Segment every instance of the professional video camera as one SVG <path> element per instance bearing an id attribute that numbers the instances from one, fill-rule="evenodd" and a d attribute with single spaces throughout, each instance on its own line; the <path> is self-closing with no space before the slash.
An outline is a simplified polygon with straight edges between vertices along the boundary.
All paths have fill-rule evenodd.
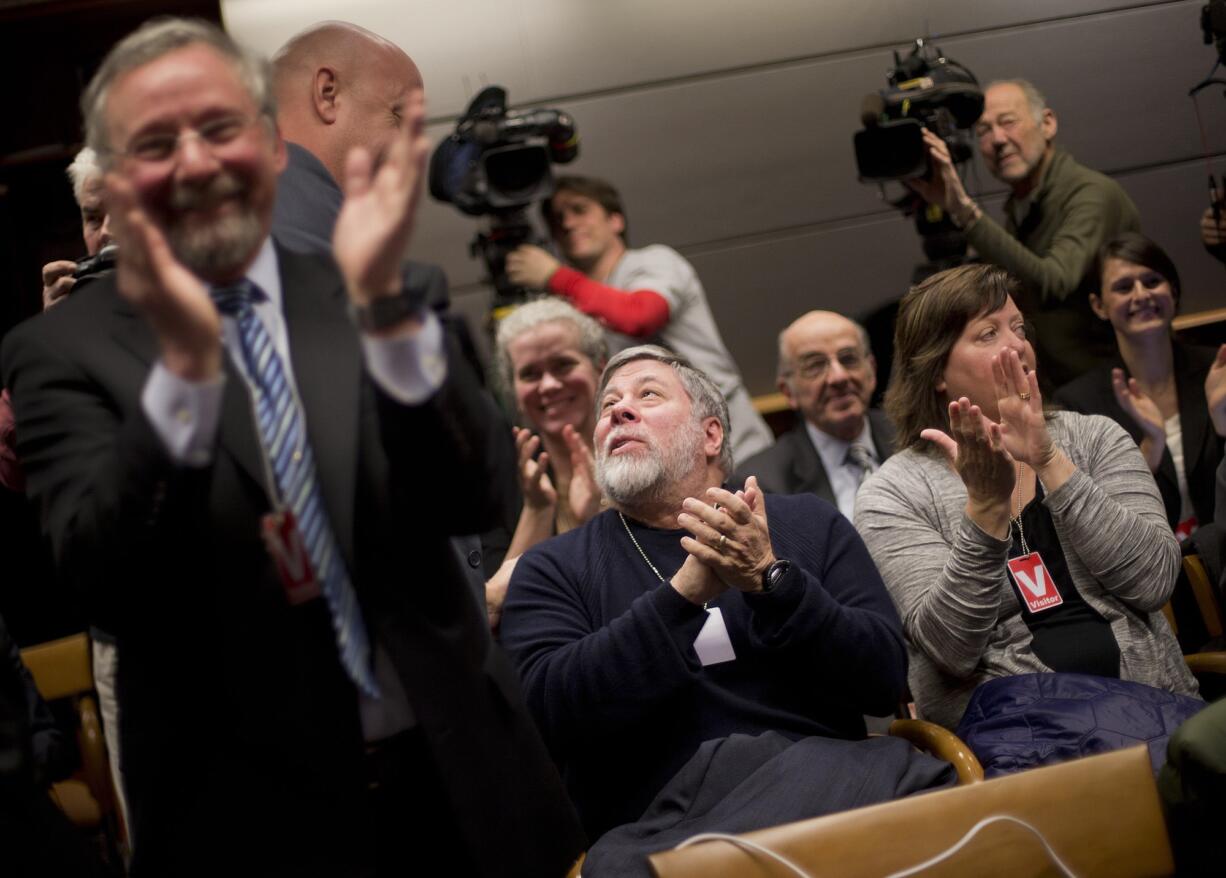
<path id="1" fill-rule="evenodd" d="M 861 116 L 865 129 L 855 134 L 854 145 L 860 181 L 882 185 L 890 181 L 903 181 L 924 177 L 929 171 L 928 155 L 921 132 L 929 128 L 947 144 L 954 164 L 963 164 L 973 156 L 970 130 L 983 112 L 984 98 L 976 77 L 965 67 L 944 56 L 939 49 L 919 37 L 906 58 L 894 51 L 894 68 L 886 75 L 890 86 L 862 99 Z M 917 266 L 911 282 L 915 283 L 935 272 L 965 262 L 968 242 L 941 209 L 927 204 L 908 189 L 901 199 L 889 203 L 914 219 L 928 263 Z"/>
<path id="2" fill-rule="evenodd" d="M 955 163 L 965 162 L 973 155 L 968 131 L 982 114 L 984 103 L 983 94 L 974 75 L 960 64 L 943 56 L 939 49 L 919 38 L 906 59 L 894 52 L 895 68 L 887 74 L 888 87 L 865 97 L 861 106 L 861 118 L 866 130 L 855 133 L 854 142 L 859 177 L 864 183 L 911 179 L 924 176 L 928 170 L 927 151 L 923 145 L 922 128 L 928 128 L 946 142 Z"/>
<path id="3" fill-rule="evenodd" d="M 474 98 L 452 134 L 438 146 L 431 159 L 429 170 L 430 193 L 437 200 L 453 204 L 466 215 L 491 217 L 488 231 L 479 231 L 469 246 L 472 256 L 482 256 L 495 289 L 494 311 L 522 300 L 526 292 L 510 282 L 505 273 L 505 256 L 523 243 L 546 244 L 537 239 L 526 211 L 530 205 L 553 194 L 552 163 L 568 163 L 577 156 L 579 142 L 573 119 L 564 111 L 540 108 L 508 112 L 506 89 L 490 85 Z"/>

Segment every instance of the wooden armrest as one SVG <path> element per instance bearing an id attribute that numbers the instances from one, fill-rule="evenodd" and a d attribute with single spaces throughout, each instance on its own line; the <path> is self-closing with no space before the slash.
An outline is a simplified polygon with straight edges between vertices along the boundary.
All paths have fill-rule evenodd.
<path id="1" fill-rule="evenodd" d="M 51 701 L 89 691 L 93 689 L 90 641 L 86 634 L 83 633 L 21 649 L 21 659 L 33 677 L 40 693 L 45 700 Z"/>
<path id="2" fill-rule="evenodd" d="M 103 818 L 102 809 L 85 782 L 74 777 L 66 780 L 52 784 L 49 794 L 51 798 L 74 826 L 92 830 L 100 826 Z"/>
<path id="3" fill-rule="evenodd" d="M 984 781 L 984 772 L 977 758 L 961 739 L 947 729 L 927 721 L 916 719 L 895 719 L 889 728 L 889 734 L 907 740 L 923 751 L 952 764 L 956 771 L 960 785 Z"/>
<path id="4" fill-rule="evenodd" d="M 1189 654 L 1184 656 L 1186 662 L 1189 668 L 1194 674 L 1209 673 L 1226 675 L 1226 652 L 1206 652 Z"/>

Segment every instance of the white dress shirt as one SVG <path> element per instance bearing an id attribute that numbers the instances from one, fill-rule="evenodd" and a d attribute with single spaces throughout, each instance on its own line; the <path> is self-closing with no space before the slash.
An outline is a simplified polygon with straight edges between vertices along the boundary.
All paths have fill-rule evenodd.
<path id="1" fill-rule="evenodd" d="M 160 359 L 156 362 L 142 390 L 142 408 L 173 461 L 198 468 L 210 464 L 219 422 L 225 382 L 224 375 L 207 382 L 190 382 L 170 372 Z M 446 361 L 441 325 L 432 311 L 426 308 L 423 328 L 411 337 L 374 338 L 361 334 L 361 343 L 367 371 L 385 393 L 404 404 L 419 404 L 438 391 L 446 377 Z M 359 704 L 364 735 L 371 742 L 411 727 L 416 720 L 387 653 L 372 635 L 375 675 L 384 697 L 376 700 L 361 694 Z M 288 335 L 282 308 L 283 292 L 272 241 L 267 238 L 246 276 L 264 292 L 267 298 L 254 304 L 254 310 L 270 336 L 296 395 L 297 391 L 290 355 Z M 232 315 L 222 314 L 223 343 L 236 369 L 254 389 L 243 358 L 237 322 Z"/>
<path id="2" fill-rule="evenodd" d="M 856 496 L 861 482 L 860 468 L 847 462 L 847 453 L 851 443 L 827 434 L 806 419 L 805 426 L 823 465 L 840 511 L 849 520 L 853 520 Z M 880 466 L 881 459 L 872 439 L 869 421 L 866 415 L 861 432 L 854 442 L 863 446 L 869 451 L 874 463 L 874 470 Z"/>

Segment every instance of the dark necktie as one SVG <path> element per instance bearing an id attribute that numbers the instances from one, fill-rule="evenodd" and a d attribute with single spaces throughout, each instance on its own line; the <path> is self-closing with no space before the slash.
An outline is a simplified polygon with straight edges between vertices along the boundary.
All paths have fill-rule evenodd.
<path id="1" fill-rule="evenodd" d="M 235 317 L 247 373 L 253 387 L 260 440 L 269 466 L 282 507 L 291 510 L 330 612 L 342 665 L 355 684 L 368 696 L 378 697 L 379 693 L 372 668 L 370 643 L 356 596 L 343 562 L 320 493 L 312 451 L 305 428 L 304 414 L 287 379 L 286 369 L 264 325 L 254 310 L 253 303 L 266 297 L 250 280 L 213 290 L 211 294 L 220 312 Z"/>

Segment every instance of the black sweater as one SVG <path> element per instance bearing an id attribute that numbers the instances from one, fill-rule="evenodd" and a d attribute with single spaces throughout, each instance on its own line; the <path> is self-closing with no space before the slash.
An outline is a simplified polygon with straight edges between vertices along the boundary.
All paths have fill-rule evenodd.
<path id="1" fill-rule="evenodd" d="M 793 561 L 792 570 L 770 594 L 749 596 L 731 589 L 710 603 L 721 610 L 737 659 L 703 668 L 692 646 L 707 615 L 657 578 L 631 542 L 616 512 L 607 511 L 580 528 L 539 545 L 521 557 L 511 582 L 501 629 L 502 643 L 516 659 L 530 707 L 564 775 L 591 839 L 614 825 L 634 820 L 702 742 L 734 733 L 756 734 L 770 729 L 798 738 L 813 735 L 853 738 L 864 736 L 863 714 L 887 715 L 896 707 L 906 679 L 906 656 L 899 619 L 878 573 L 855 529 L 833 506 L 810 495 L 768 496 L 766 508 L 775 556 Z M 667 580 L 678 570 L 687 555 L 678 542 L 685 532 L 654 529 L 627 519 L 644 551 Z"/>

